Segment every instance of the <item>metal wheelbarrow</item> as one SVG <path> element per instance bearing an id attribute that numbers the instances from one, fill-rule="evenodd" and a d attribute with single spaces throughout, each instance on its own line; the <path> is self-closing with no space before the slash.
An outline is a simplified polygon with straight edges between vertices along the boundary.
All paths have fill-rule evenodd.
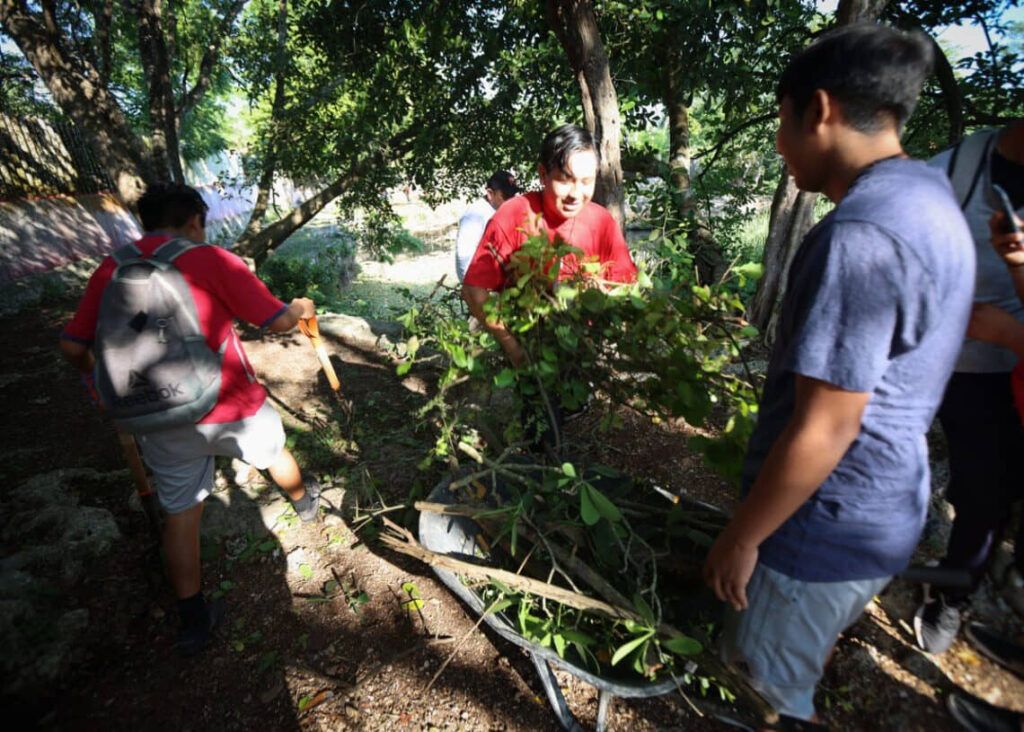
<path id="1" fill-rule="evenodd" d="M 659 696 L 676 690 L 676 684 L 672 679 L 656 682 L 613 680 L 599 676 L 569 660 L 563 659 L 552 649 L 546 648 L 523 637 L 507 618 L 500 612 L 484 616 L 484 621 L 503 638 L 528 651 L 552 709 L 563 729 L 576 732 L 583 729 L 571 713 L 555 677 L 552 666 L 557 667 L 597 688 L 600 692 L 596 729 L 601 732 L 606 728 L 611 702 L 615 697 L 632 698 Z M 421 512 L 419 520 L 418 534 L 420 543 L 431 551 L 470 560 L 488 555 L 488 550 L 477 542 L 476 537 L 482 530 L 472 518 Z M 433 571 L 446 586 L 478 615 L 483 614 L 486 608 L 484 602 L 451 571 L 434 567 Z M 449 481 L 445 480 L 433 489 L 428 501 L 446 504 L 455 503 L 457 496 L 448 489 Z"/>

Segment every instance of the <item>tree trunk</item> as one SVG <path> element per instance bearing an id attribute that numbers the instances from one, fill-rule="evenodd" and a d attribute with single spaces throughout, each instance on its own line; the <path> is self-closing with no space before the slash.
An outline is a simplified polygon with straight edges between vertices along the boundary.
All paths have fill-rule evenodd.
<path id="1" fill-rule="evenodd" d="M 836 13 L 837 24 L 842 26 L 864 21 L 872 21 L 876 20 L 888 4 L 889 0 L 840 0 Z"/>
<path id="2" fill-rule="evenodd" d="M 945 53 L 935 39 L 929 34 L 935 58 L 934 72 L 940 87 L 950 127 L 948 137 L 949 143 L 955 143 L 963 137 L 965 130 L 965 124 L 963 106 L 963 95 L 953 69 Z"/>
<path id="3" fill-rule="evenodd" d="M 119 195 L 128 205 L 133 205 L 147 184 L 157 179 L 156 173 L 145 151 L 143 143 L 131 128 L 114 98 L 100 81 L 100 73 L 87 61 L 70 57 L 64 49 L 68 46 L 57 33 L 46 28 L 45 24 L 19 0 L 0 0 L 0 23 L 35 69 L 63 113 L 75 121 L 96 152 L 97 158 L 114 184 Z"/>
<path id="4" fill-rule="evenodd" d="M 244 232 L 240 235 L 240 240 L 249 240 L 261 231 L 265 214 L 268 207 L 273 184 L 276 165 L 277 138 L 280 133 L 280 120 L 284 112 L 285 100 L 285 87 L 288 60 L 287 55 L 287 0 L 279 0 L 278 31 L 278 45 L 275 66 L 275 84 L 271 115 L 271 130 L 261 174 L 258 184 L 258 192 L 254 207 Z"/>
<path id="5" fill-rule="evenodd" d="M 561 43 L 580 86 L 585 122 L 598 147 L 599 171 L 594 200 L 606 207 L 621 227 L 625 221 L 623 179 L 620 157 L 621 126 L 616 93 L 612 81 L 609 62 L 600 37 L 592 2 L 588 0 L 547 0 L 547 15 L 549 24 Z"/>
<path id="6" fill-rule="evenodd" d="M 749 319 L 762 331 L 766 343 L 771 344 L 774 340 L 781 305 L 786 289 L 789 265 L 796 250 L 813 224 L 813 209 L 817 194 L 798 191 L 794 180 L 784 168 L 772 205 L 769 223 L 769 233 L 765 244 L 763 256 L 764 273 L 748 312 Z M 875 20 L 888 4 L 888 0 L 840 0 L 836 13 L 838 25 Z"/>
<path id="7" fill-rule="evenodd" d="M 725 258 L 720 247 L 715 240 L 705 218 L 700 215 L 696 208 L 690 185 L 690 134 L 688 110 L 690 90 L 683 87 L 681 60 L 673 49 L 668 49 L 664 55 L 667 62 L 664 103 L 668 117 L 669 137 L 669 181 L 675 214 L 679 221 L 688 223 L 689 248 L 695 259 L 698 280 L 703 284 L 715 282 L 725 270 Z"/>
<path id="8" fill-rule="evenodd" d="M 378 155 L 361 161 L 350 171 L 305 201 L 273 224 L 252 235 L 244 234 L 235 243 L 235 252 L 241 255 L 252 257 L 258 266 L 264 261 L 271 252 L 333 200 L 348 190 L 363 177 L 365 171 L 376 165 L 383 165 L 382 156 Z"/>
<path id="9" fill-rule="evenodd" d="M 179 149 L 177 115 L 171 78 L 171 64 L 165 37 L 162 0 L 140 0 L 138 5 L 140 58 L 148 80 L 149 115 L 152 128 L 150 143 L 151 152 L 160 177 L 183 184 L 184 178 Z"/>
<path id="10" fill-rule="evenodd" d="M 765 244 L 763 262 L 764 274 L 749 307 L 748 318 L 764 333 L 766 343 L 771 344 L 774 340 L 776 324 L 783 294 L 786 290 L 790 262 L 804 236 L 811 226 L 816 195 L 798 191 L 793 178 L 784 171 L 772 201 L 768 239 Z"/>

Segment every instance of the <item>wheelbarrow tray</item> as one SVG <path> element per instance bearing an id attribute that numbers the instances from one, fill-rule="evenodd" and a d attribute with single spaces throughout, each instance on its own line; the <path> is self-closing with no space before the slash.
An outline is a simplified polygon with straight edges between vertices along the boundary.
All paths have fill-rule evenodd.
<path id="1" fill-rule="evenodd" d="M 489 613 L 482 620 L 503 638 L 527 651 L 531 657 L 552 708 L 565 730 L 581 729 L 569 710 L 551 669 L 553 665 L 597 688 L 600 692 L 597 730 L 603 730 L 610 703 L 614 697 L 634 698 L 659 696 L 676 690 L 676 683 L 671 678 L 656 682 L 622 679 L 612 679 L 594 674 L 589 670 L 561 657 L 554 650 L 524 638 L 502 613 Z M 437 514 L 432 512 L 420 512 L 418 531 L 420 543 L 431 551 L 475 562 L 489 552 L 476 541 L 482 528 L 470 517 Z M 485 603 L 476 593 L 462 583 L 455 572 L 435 567 L 433 571 L 442 582 L 477 614 L 482 615 L 486 609 Z M 440 504 L 456 503 L 457 496 L 448 489 L 449 481 L 444 480 L 432 490 L 428 500 Z"/>

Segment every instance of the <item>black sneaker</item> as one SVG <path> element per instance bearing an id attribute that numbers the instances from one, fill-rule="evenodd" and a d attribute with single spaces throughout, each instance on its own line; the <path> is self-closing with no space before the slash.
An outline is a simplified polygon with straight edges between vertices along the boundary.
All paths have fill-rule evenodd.
<path id="1" fill-rule="evenodd" d="M 915 615 L 914 622 L 915 637 L 918 645 L 923 651 L 933 654 L 940 654 L 948 650 L 957 636 L 961 623 L 960 608 L 955 604 L 948 604 L 944 596 L 940 593 L 936 598 L 926 602 L 919 607 Z"/>
<path id="2" fill-rule="evenodd" d="M 996 707 L 982 700 L 960 692 L 955 692 L 947 698 L 947 707 L 950 713 L 962 727 L 970 732 L 1020 732 L 1024 718 L 1024 714 Z"/>
<path id="3" fill-rule="evenodd" d="M 1021 645 L 995 633 L 978 623 L 972 623 L 967 627 L 965 635 L 972 645 L 985 656 L 1020 677 L 1024 678 L 1024 649 Z"/>
<path id="4" fill-rule="evenodd" d="M 320 486 L 317 480 L 313 478 L 307 478 L 303 480 L 306 493 L 302 500 L 306 507 L 300 510 L 299 506 L 296 502 L 292 502 L 293 507 L 300 518 L 304 522 L 310 522 L 316 519 L 318 515 L 320 492 Z M 305 501 L 306 497 L 308 497 L 309 501 Z"/>
<path id="5" fill-rule="evenodd" d="M 202 652 L 208 644 L 216 629 L 222 624 L 225 613 L 224 603 L 222 597 L 206 603 L 206 622 L 193 625 L 182 629 L 179 634 L 175 647 L 178 654 L 184 657 L 192 657 Z"/>

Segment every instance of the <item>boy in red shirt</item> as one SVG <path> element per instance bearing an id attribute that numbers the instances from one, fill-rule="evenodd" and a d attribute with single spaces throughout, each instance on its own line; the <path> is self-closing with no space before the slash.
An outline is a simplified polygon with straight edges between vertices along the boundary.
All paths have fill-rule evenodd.
<path id="1" fill-rule="evenodd" d="M 213 488 L 215 455 L 225 455 L 240 459 L 259 469 L 267 469 L 278 486 L 287 493 L 303 522 L 317 518 L 320 488 L 313 479 L 304 480 L 295 459 L 285 447 L 285 437 L 280 417 L 266 401 L 266 394 L 249 363 L 233 325 L 235 317 L 276 332 L 291 330 L 301 319 L 316 315 L 313 301 L 299 297 L 287 305 L 275 298 L 239 257 L 219 247 L 199 244 L 180 255 L 173 263 L 188 284 L 207 344 L 212 351 L 222 353 L 220 388 L 216 405 L 196 423 L 142 434 L 137 437 L 144 459 L 154 474 L 159 500 L 166 513 L 163 542 L 169 578 L 177 597 L 183 626 L 176 647 L 183 656 L 200 653 L 224 613 L 220 602 L 206 603 L 200 588 L 199 526 L 204 500 Z M 137 205 L 146 235 L 134 244 L 146 258 L 174 238 L 204 242 L 207 205 L 196 190 L 180 184 L 160 184 L 150 187 Z M 93 349 L 102 297 L 117 264 L 108 256 L 91 276 L 76 313 L 61 334 L 62 355 L 85 376 L 91 376 L 95 363 Z"/>
<path id="2" fill-rule="evenodd" d="M 501 291 L 507 284 L 504 268 L 512 254 L 520 248 L 534 228 L 544 231 L 552 242 L 557 238 L 583 251 L 583 262 L 573 255 L 562 258 L 559 279 L 566 279 L 576 275 L 584 263 L 595 261 L 603 265 L 600 278 L 616 282 L 632 282 L 637 272 L 619 226 L 605 208 L 592 202 L 597 174 L 596 148 L 589 132 L 575 125 L 564 125 L 548 133 L 542 144 L 538 172 L 543 188 L 541 192 L 531 192 L 505 202 L 490 219 L 464 277 L 462 291 L 471 313 L 496 339 L 512 363 L 517 366 L 524 360 L 525 353 L 512 334 L 499 322 L 488 322 L 483 309 L 491 291 Z"/>

